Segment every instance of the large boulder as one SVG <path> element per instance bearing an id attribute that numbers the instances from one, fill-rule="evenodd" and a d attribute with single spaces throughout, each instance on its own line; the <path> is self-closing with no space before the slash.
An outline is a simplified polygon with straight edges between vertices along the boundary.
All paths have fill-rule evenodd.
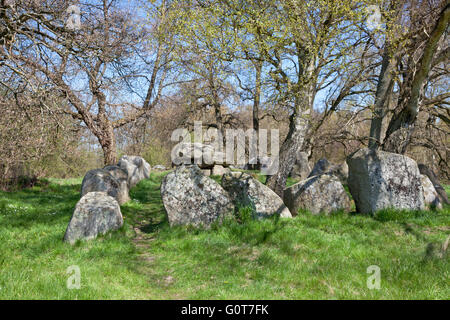
<path id="1" fill-rule="evenodd" d="M 312 171 L 309 173 L 308 178 L 326 173 L 328 173 L 337 176 L 341 182 L 341 183 L 346 184 L 347 184 L 348 174 L 348 166 L 345 162 L 341 164 L 335 164 L 330 162 L 325 158 L 321 158 L 323 159 L 318 160 L 314 166 Z"/>
<path id="2" fill-rule="evenodd" d="M 129 188 L 131 188 L 138 184 L 142 180 L 150 178 L 151 167 L 146 160 L 141 157 L 137 156 L 122 156 L 119 161 L 118 166 L 126 172 L 128 176 L 128 182 Z"/>
<path id="3" fill-rule="evenodd" d="M 411 210 L 420 210 L 424 209 L 424 199 L 421 176 L 416 162 L 412 159 L 406 156 L 377 150 L 371 150 L 366 148 L 359 150 L 348 157 L 347 161 L 349 168 L 349 172 L 348 185 L 356 205 L 357 211 L 361 213 L 373 213 L 380 210 L 389 208 Z"/>
<path id="4" fill-rule="evenodd" d="M 200 143 L 188 143 L 184 142 L 177 145 L 172 152 L 172 158 L 174 166 L 196 164 L 199 168 L 204 169 L 212 169 L 216 165 L 221 165 L 227 168 L 226 158 L 225 153 L 218 151 L 211 145 L 204 144 Z"/>
<path id="5" fill-rule="evenodd" d="M 351 201 L 339 179 L 334 174 L 326 173 L 307 178 L 307 179 L 289 187 L 284 190 L 284 201 L 294 216 L 298 214 L 299 209 L 306 210 L 314 214 L 329 214 L 339 210 L 350 211 L 351 207 Z"/>
<path id="6" fill-rule="evenodd" d="M 296 160 L 294 164 L 293 168 L 290 174 L 291 178 L 302 180 L 306 179 L 311 171 L 311 168 L 308 161 L 308 156 L 306 152 L 298 152 L 296 156 Z"/>
<path id="7" fill-rule="evenodd" d="M 422 174 L 421 177 L 424 196 L 425 205 L 429 208 L 436 209 L 440 210 L 443 207 L 438 193 L 437 192 L 431 181 L 427 176 Z"/>
<path id="8" fill-rule="evenodd" d="M 439 196 L 441 204 L 450 204 L 447 194 L 445 190 L 440 183 L 438 178 L 436 175 L 430 168 L 423 164 L 419 164 L 418 166 L 421 174 L 427 176 L 432 183 L 435 189 Z"/>
<path id="9" fill-rule="evenodd" d="M 230 172 L 222 176 L 222 185 L 229 193 L 235 205 L 246 206 L 252 207 L 256 218 L 263 218 L 278 214 L 282 217 L 288 218 L 292 217 L 291 213 L 282 200 L 275 192 L 249 175 L 241 172 Z"/>
<path id="10" fill-rule="evenodd" d="M 85 196 L 88 192 L 104 192 L 115 199 L 120 203 L 120 184 L 118 180 L 111 175 L 109 171 L 102 169 L 95 169 L 87 172 L 82 182 L 81 193 L 81 197 Z"/>
<path id="11" fill-rule="evenodd" d="M 107 171 L 117 180 L 119 184 L 119 188 L 118 192 L 117 199 L 120 205 L 130 201 L 129 192 L 128 178 L 128 174 L 124 170 L 117 166 L 107 166 L 102 169 Z"/>
<path id="12" fill-rule="evenodd" d="M 69 223 L 63 240 L 72 244 L 79 240 L 87 240 L 95 238 L 100 234 L 104 234 L 109 231 L 119 229 L 123 224 L 123 219 L 118 202 L 113 198 L 102 192 L 89 192 L 79 200 L 79 201 L 76 205 L 73 215 Z"/>
<path id="13" fill-rule="evenodd" d="M 176 170 L 165 176 L 161 185 L 161 195 L 167 214 L 170 225 L 189 225 L 209 227 L 215 221 L 219 222 L 225 217 L 232 214 L 234 208 L 231 199 L 225 190 L 217 183 L 204 175 L 197 165 L 183 165 L 176 168 Z"/>

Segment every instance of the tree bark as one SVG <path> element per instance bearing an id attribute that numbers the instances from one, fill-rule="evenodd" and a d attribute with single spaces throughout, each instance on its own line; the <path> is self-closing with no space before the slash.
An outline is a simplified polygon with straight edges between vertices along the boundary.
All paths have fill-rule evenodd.
<path id="1" fill-rule="evenodd" d="M 256 61 L 254 62 L 255 68 L 255 91 L 253 107 L 252 113 L 253 123 L 253 129 L 257 132 L 259 129 L 259 111 L 261 96 L 262 82 L 261 84 L 262 66 L 262 61 Z"/>
<path id="2" fill-rule="evenodd" d="M 383 56 L 382 66 L 379 77 L 378 82 L 373 113 L 370 130 L 369 148 L 376 149 L 381 145 L 381 138 L 382 124 L 388 105 L 389 97 L 392 93 L 394 81 L 394 74 L 396 63 L 395 59 L 391 56 L 391 52 L 389 44 L 387 44 Z"/>
<path id="3" fill-rule="evenodd" d="M 290 119 L 288 134 L 281 147 L 279 155 L 279 165 L 277 173 L 269 177 L 266 182 L 267 186 L 283 199 L 284 191 L 287 179 L 295 163 L 297 154 L 302 149 L 305 138 L 309 128 L 310 120 L 310 113 L 313 107 L 316 92 L 317 72 L 315 64 L 316 60 L 316 56 L 307 51 L 303 46 L 297 44 L 298 57 L 303 62 L 300 66 L 299 71 L 299 81 L 291 88 L 295 91 L 294 106 L 294 111 Z"/>
<path id="4" fill-rule="evenodd" d="M 284 190 L 286 186 L 287 177 L 288 177 L 295 163 L 297 154 L 301 149 L 308 129 L 309 119 L 307 118 L 309 115 L 295 113 L 291 117 L 289 131 L 287 136 L 281 147 L 279 158 L 279 165 L 277 173 L 269 177 L 265 184 L 283 199 Z"/>
<path id="5" fill-rule="evenodd" d="M 104 156 L 104 162 L 105 166 L 108 165 L 117 165 L 118 160 L 117 157 L 117 152 L 114 131 L 112 124 L 108 120 L 108 123 L 104 125 L 104 128 L 101 135 L 97 137 L 100 144 L 102 148 Z"/>

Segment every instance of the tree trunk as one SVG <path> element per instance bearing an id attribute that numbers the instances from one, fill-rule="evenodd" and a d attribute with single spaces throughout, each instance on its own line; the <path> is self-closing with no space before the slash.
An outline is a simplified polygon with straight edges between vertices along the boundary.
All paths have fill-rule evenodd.
<path id="1" fill-rule="evenodd" d="M 300 72 L 301 78 L 294 87 L 295 93 L 295 104 L 294 111 L 290 119 L 289 130 L 288 134 L 281 147 L 279 155 L 279 165 L 277 173 L 271 176 L 267 179 L 266 185 L 270 188 L 283 199 L 284 190 L 286 186 L 286 182 L 288 177 L 291 172 L 296 160 L 297 153 L 302 149 L 305 138 L 309 128 L 310 118 L 310 113 L 313 107 L 316 91 L 316 83 L 317 79 L 315 62 L 317 58 L 313 55 L 306 54 L 302 46 L 298 46 L 298 55 L 304 63 Z"/>
<path id="2" fill-rule="evenodd" d="M 259 110 L 261 95 L 261 88 L 262 84 L 261 82 L 262 66 L 262 62 L 260 61 L 256 61 L 255 63 L 254 61 L 255 69 L 255 75 L 256 79 L 255 84 L 255 91 L 253 107 L 252 113 L 253 121 L 253 129 L 257 132 L 259 129 Z"/>
<path id="3" fill-rule="evenodd" d="M 286 186 L 287 177 L 288 177 L 295 163 L 297 154 L 301 149 L 308 129 L 309 119 L 306 118 L 310 115 L 300 114 L 291 115 L 289 131 L 287 136 L 281 147 L 279 158 L 279 165 L 277 173 L 268 178 L 266 185 L 270 188 L 282 198 L 283 198 L 284 190 Z"/>
<path id="4" fill-rule="evenodd" d="M 112 125 L 109 121 L 102 131 L 101 135 L 97 137 L 100 144 L 102 148 L 104 156 L 104 165 L 117 165 L 118 160 L 117 157 L 116 143 L 114 134 L 114 130 Z"/>
<path id="5" fill-rule="evenodd" d="M 381 138 L 382 124 L 388 105 L 389 97 L 392 93 L 394 81 L 394 74 L 396 63 L 393 57 L 391 57 L 391 50 L 389 50 L 389 45 L 387 43 L 383 57 L 382 66 L 379 77 L 378 82 L 373 113 L 370 131 L 369 148 L 376 149 L 381 145 Z"/>

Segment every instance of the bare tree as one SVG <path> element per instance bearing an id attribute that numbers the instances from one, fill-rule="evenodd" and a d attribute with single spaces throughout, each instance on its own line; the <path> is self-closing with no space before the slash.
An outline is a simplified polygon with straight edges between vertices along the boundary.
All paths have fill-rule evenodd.
<path id="1" fill-rule="evenodd" d="M 0 66 L 14 72 L 35 91 L 39 92 L 43 87 L 49 87 L 67 101 L 61 108 L 75 119 L 82 122 L 96 137 L 103 150 L 105 164 L 117 163 L 117 154 L 114 130 L 136 120 L 149 112 L 159 101 L 170 62 L 170 52 L 161 36 L 168 24 L 165 20 L 165 1 L 153 11 L 153 23 L 149 27 L 136 21 L 136 14 L 121 8 L 117 0 L 105 0 L 79 4 L 80 17 L 68 16 L 66 1 L 45 1 L 39 6 L 30 5 L 27 1 L 17 1 L 14 5 L 2 10 L 3 21 L 8 30 L 8 39 L 0 49 L 3 60 Z"/>
<path id="2" fill-rule="evenodd" d="M 382 67 L 379 74 L 377 91 L 375 98 L 374 114 L 371 127 L 369 146 L 374 149 L 381 146 L 384 150 L 399 153 L 405 153 L 413 135 L 414 127 L 420 108 L 431 102 L 429 98 L 429 81 L 447 76 L 449 71 L 445 66 L 448 61 L 449 47 L 445 37 L 448 27 L 450 14 L 449 1 L 443 0 L 426 2 L 411 0 L 409 1 L 390 1 L 389 9 L 393 14 L 393 20 L 387 22 L 387 28 L 383 31 L 386 39 L 383 50 Z M 389 102 L 394 104 L 394 110 L 385 134 L 384 141 L 382 141 L 382 123 L 389 112 Z M 432 102 L 441 105 L 449 96 L 445 93 L 435 97 Z"/>

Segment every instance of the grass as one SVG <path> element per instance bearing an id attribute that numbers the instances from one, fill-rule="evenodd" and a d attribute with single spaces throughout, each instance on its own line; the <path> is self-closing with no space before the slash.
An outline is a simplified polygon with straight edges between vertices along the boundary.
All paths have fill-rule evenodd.
<path id="1" fill-rule="evenodd" d="M 243 223 L 228 221 L 209 230 L 200 230 L 187 227 L 169 228 L 159 193 L 160 182 L 165 173 L 152 173 L 151 178 L 142 182 L 130 192 L 132 201 L 122 206 L 125 223 L 122 229 L 89 242 L 79 242 L 74 247 L 61 241 L 79 195 L 81 179 L 50 180 L 49 184 L 11 193 L 0 192 L 0 299 L 354 299 L 448 299 L 450 295 L 448 254 L 442 258 L 437 257 L 430 248 L 438 248 L 450 234 L 450 208 L 437 212 L 408 212 L 382 211 L 375 217 L 350 213 L 340 213 L 330 216 L 315 216 L 305 213 L 293 219 L 271 219 L 260 221 L 245 219 Z M 68 266 L 78 265 L 81 272 L 81 290 L 69 290 L 66 286 Z M 381 290 L 367 289 L 367 268 L 372 265 L 380 266 L 381 273 Z"/>

